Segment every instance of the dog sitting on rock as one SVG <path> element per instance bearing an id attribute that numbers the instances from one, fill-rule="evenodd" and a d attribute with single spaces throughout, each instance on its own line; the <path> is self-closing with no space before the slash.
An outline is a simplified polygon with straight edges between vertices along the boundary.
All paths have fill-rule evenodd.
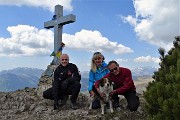
<path id="1" fill-rule="evenodd" d="M 98 97 L 97 95 L 91 96 L 90 100 L 90 104 L 89 109 L 92 109 L 92 103 L 95 99 L 97 97 L 99 98 L 101 106 L 101 114 L 104 114 L 105 113 L 105 109 L 106 103 L 109 103 L 110 111 L 112 113 L 114 112 L 113 107 L 112 101 L 112 97 L 109 95 L 112 90 L 113 92 L 113 85 L 112 81 L 108 78 L 102 78 L 99 83 L 99 90 L 100 90 L 99 92 L 104 94 L 103 97 Z"/>

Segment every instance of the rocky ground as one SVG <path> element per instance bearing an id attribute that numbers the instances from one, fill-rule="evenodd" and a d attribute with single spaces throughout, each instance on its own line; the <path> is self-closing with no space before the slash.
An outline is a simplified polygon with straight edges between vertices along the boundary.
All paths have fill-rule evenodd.
<path id="1" fill-rule="evenodd" d="M 53 110 L 53 101 L 51 100 L 46 100 L 42 98 L 42 92 L 50 87 L 52 83 L 53 79 L 53 72 L 57 66 L 55 65 L 49 65 L 45 71 L 42 75 L 39 80 L 39 83 L 37 88 L 27 88 L 20 90 L 19 90 L 12 92 L 0 92 L 0 120 L 144 120 L 146 119 L 148 115 L 145 110 L 145 101 L 142 95 L 144 90 L 146 90 L 147 83 L 153 79 L 144 80 L 144 79 L 136 81 L 134 81 L 137 88 L 137 92 L 139 93 L 140 101 L 140 106 L 136 112 L 131 112 L 126 109 L 126 104 L 127 106 L 126 100 L 122 97 L 124 96 L 120 96 L 120 101 L 121 107 L 117 109 L 115 109 L 113 114 L 106 112 L 105 115 L 101 115 L 101 109 L 93 110 L 89 110 L 89 106 L 88 93 L 80 93 L 78 99 L 78 103 L 79 109 L 75 110 L 72 110 L 70 105 L 70 101 L 68 100 L 66 105 L 62 106 L 60 110 Z"/>
<path id="2" fill-rule="evenodd" d="M 120 96 L 120 99 L 121 107 L 115 110 L 116 111 L 112 114 L 108 112 L 104 114 L 106 115 L 101 115 L 101 111 L 100 109 L 96 110 L 89 110 L 88 108 L 89 104 L 88 100 L 88 96 L 82 93 L 79 94 L 78 103 L 79 109 L 75 110 L 71 109 L 69 101 L 68 101 L 66 105 L 64 106 L 59 110 L 53 110 L 53 101 L 49 100 L 46 100 L 42 98 L 37 95 L 37 89 L 33 88 L 26 88 L 22 90 L 18 90 L 14 92 L 10 92 L 4 93 L 5 92 L 0 92 L 0 120 L 142 120 L 146 119 L 148 115 L 147 114 L 144 107 L 145 106 L 145 102 L 144 98 L 140 95 L 139 94 L 141 104 L 137 111 L 135 112 L 131 112 L 126 109 L 125 110 L 126 103 L 127 104 L 124 98 Z"/>

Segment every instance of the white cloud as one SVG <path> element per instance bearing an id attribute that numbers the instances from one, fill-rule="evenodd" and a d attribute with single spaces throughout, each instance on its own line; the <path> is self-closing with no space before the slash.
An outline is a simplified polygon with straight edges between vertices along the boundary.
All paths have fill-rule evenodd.
<path id="1" fill-rule="evenodd" d="M 39 30 L 36 28 L 31 26 L 25 25 L 19 25 L 17 26 L 12 26 L 7 28 L 7 29 L 10 33 L 11 37 L 9 38 L 0 38 L 0 56 L 28 56 L 43 56 L 50 55 L 53 49 L 54 42 L 53 37 L 53 33 L 51 30 L 47 30 L 43 29 Z M 81 50 L 90 52 L 99 51 L 103 51 L 110 52 L 116 54 L 130 53 L 134 51 L 130 49 L 130 48 L 116 42 L 109 41 L 107 37 L 103 37 L 99 31 L 82 30 L 79 32 L 75 33 L 75 35 L 72 35 L 64 33 L 62 36 L 63 36 L 63 42 L 67 45 L 64 45 L 68 48 L 77 50 Z"/>
<path id="2" fill-rule="evenodd" d="M 63 38 L 64 42 L 67 46 L 68 47 L 73 49 L 84 50 L 91 52 L 100 51 L 113 52 L 111 53 L 117 54 L 130 53 L 134 51 L 128 47 L 125 46 L 116 42 L 111 42 L 113 41 L 108 40 L 108 38 L 102 36 L 102 34 L 98 31 L 85 30 L 81 30 L 80 32 L 75 33 L 75 35 L 63 34 Z"/>
<path id="3" fill-rule="evenodd" d="M 51 11 L 52 13 L 54 10 L 55 5 L 62 5 L 65 10 L 72 11 L 73 9 L 72 5 L 71 7 L 71 1 L 73 0 L 40 0 L 42 1 L 36 0 L 0 0 L 0 5 L 10 5 L 21 6 L 25 5 L 26 6 L 41 7 L 45 9 L 47 9 Z"/>
<path id="4" fill-rule="evenodd" d="M 19 25 L 17 26 L 8 27 L 7 29 L 10 33 L 11 34 L 11 38 L 0 38 L 0 56 L 29 56 L 38 55 L 36 56 L 42 55 L 40 56 L 50 54 L 51 51 L 49 50 L 53 48 L 53 32 L 49 30 L 43 30 L 45 29 L 39 30 L 34 27 L 26 25 Z"/>
<path id="5" fill-rule="evenodd" d="M 179 6 L 179 0 L 133 0 L 135 9 L 135 13 L 136 13 L 135 17 L 134 17 L 130 15 L 126 17 L 122 17 L 125 22 L 129 22 L 134 28 L 134 30 L 139 38 L 142 40 L 144 40 L 152 44 L 156 45 L 160 47 L 164 47 L 165 49 L 169 49 L 172 47 L 172 43 L 175 39 L 174 37 L 178 35 L 180 35 L 180 25 Z"/>
<path id="6" fill-rule="evenodd" d="M 126 17 L 120 15 L 120 16 L 126 24 L 126 22 L 127 22 L 131 24 L 132 26 L 136 26 L 137 24 L 137 19 L 133 17 L 130 15 L 129 15 Z"/>
<path id="7" fill-rule="evenodd" d="M 126 62 L 130 61 L 127 59 L 117 59 L 116 61 L 119 63 Z"/>
<path id="8" fill-rule="evenodd" d="M 159 63 L 160 61 L 160 59 L 158 58 L 153 57 L 149 56 L 143 57 L 145 56 L 140 56 L 142 57 L 135 58 L 134 61 L 137 62 L 150 62 Z"/>

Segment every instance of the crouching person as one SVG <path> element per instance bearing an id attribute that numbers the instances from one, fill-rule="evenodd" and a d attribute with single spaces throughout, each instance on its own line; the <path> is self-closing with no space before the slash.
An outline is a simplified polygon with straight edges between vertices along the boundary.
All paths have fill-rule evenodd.
<path id="1" fill-rule="evenodd" d="M 77 67 L 75 64 L 69 63 L 69 56 L 66 54 L 62 54 L 60 58 L 60 64 L 56 69 L 54 73 L 54 80 L 51 88 L 50 88 L 43 92 L 43 97 L 46 99 L 54 100 L 54 110 L 56 110 L 60 107 L 66 104 L 66 100 L 68 99 L 68 95 L 71 95 L 70 101 L 71 99 L 71 105 L 72 109 L 78 109 L 77 103 L 76 101 L 81 88 L 80 79 L 81 81 L 81 75 L 80 75 Z M 59 102 L 61 99 L 61 103 Z"/>
<path id="2" fill-rule="evenodd" d="M 132 75 L 131 72 L 128 68 L 120 67 L 118 63 L 115 61 L 110 61 L 107 66 L 110 72 L 103 77 L 106 78 L 110 78 L 112 82 L 114 82 L 113 90 L 110 94 L 112 97 L 114 101 L 114 106 L 119 106 L 119 99 L 118 95 L 123 95 L 126 99 L 128 104 L 127 107 L 130 111 L 136 111 L 140 105 L 139 98 L 140 97 L 136 96 L 136 88 L 132 79 Z M 99 93 L 99 91 L 98 88 L 100 80 L 99 80 L 95 82 L 95 87 Z M 100 92 L 99 94 L 101 94 Z"/>

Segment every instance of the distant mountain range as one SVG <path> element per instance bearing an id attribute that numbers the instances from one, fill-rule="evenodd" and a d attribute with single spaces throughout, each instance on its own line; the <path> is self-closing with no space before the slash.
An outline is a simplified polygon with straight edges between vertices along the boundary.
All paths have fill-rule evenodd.
<path id="1" fill-rule="evenodd" d="M 158 68 L 152 67 L 138 67 L 140 68 L 136 68 L 131 70 L 132 74 L 132 79 L 134 80 L 138 80 L 139 77 L 147 78 L 152 77 L 153 73 L 158 70 Z M 90 71 L 83 71 L 81 72 L 82 80 L 81 78 L 81 83 L 82 87 L 81 85 L 81 91 L 86 91 L 88 88 L 88 82 L 89 78 L 88 80 L 89 74 L 88 76 L 89 72 Z"/>
<path id="2" fill-rule="evenodd" d="M 150 77 L 155 73 L 153 72 L 158 71 L 158 68 L 154 67 L 139 67 L 131 70 L 132 74 L 132 76 L 136 78 L 136 77 L 141 76 L 145 76 Z M 134 80 L 136 80 L 135 78 Z"/>
<path id="3" fill-rule="evenodd" d="M 88 76 L 89 78 L 89 72 L 87 71 L 82 71 L 81 74 L 81 91 L 87 91 L 88 87 L 88 83 L 89 79 Z"/>
<path id="4" fill-rule="evenodd" d="M 37 85 L 39 81 L 39 79 L 44 71 L 43 69 L 31 68 L 24 67 L 21 67 L 17 68 L 9 70 L 4 70 L 0 72 L 0 91 L 6 92 L 10 91 L 14 91 L 19 89 L 23 89 L 25 87 L 37 87 Z M 151 77 L 153 75 L 154 71 L 157 71 L 157 68 L 147 67 L 141 67 L 131 70 L 132 72 L 133 80 L 137 80 L 139 76 Z M 88 87 L 88 77 L 89 71 L 82 71 L 81 74 L 82 77 L 81 82 L 81 91 L 86 91 Z"/>
<path id="5" fill-rule="evenodd" d="M 0 72 L 0 91 L 6 92 L 10 91 L 14 91 L 19 89 L 23 89 L 25 87 L 37 87 L 37 84 L 39 79 L 41 75 L 44 71 L 45 70 L 33 68 L 21 67 L 22 68 L 17 68 L 9 70 L 4 70 Z"/>

